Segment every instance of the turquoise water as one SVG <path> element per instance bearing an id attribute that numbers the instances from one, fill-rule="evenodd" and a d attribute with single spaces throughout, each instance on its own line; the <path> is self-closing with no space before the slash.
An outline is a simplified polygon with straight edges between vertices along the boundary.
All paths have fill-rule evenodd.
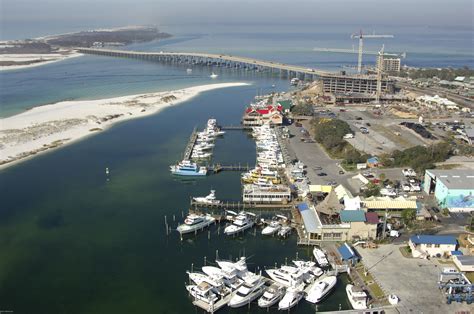
<path id="1" fill-rule="evenodd" d="M 195 68 L 192 75 L 188 76 L 184 67 L 174 67 L 136 60 L 85 56 L 41 67 L 1 73 L 0 116 L 9 116 L 38 105 L 70 99 L 92 99 L 172 89 L 217 82 L 245 81 L 253 85 L 206 92 L 183 104 L 167 109 L 156 115 L 119 124 L 104 132 L 53 152 L 45 154 L 0 172 L 0 310 L 12 310 L 16 313 L 196 313 L 184 289 L 185 271 L 203 265 L 204 257 L 212 262 L 218 249 L 221 258 L 234 258 L 244 254 L 250 257 L 250 269 L 288 262 L 298 251 L 299 257 L 311 257 L 306 248 L 297 248 L 295 235 L 286 241 L 249 234 L 240 238 L 224 238 L 214 226 L 208 239 L 207 232 L 181 241 L 175 232 L 167 236 L 164 227 L 164 215 L 174 228 L 188 208 L 189 197 L 206 194 L 212 188 L 217 190 L 218 197 L 225 199 L 240 199 L 239 173 L 223 173 L 200 180 L 182 181 L 169 176 L 168 165 L 180 158 L 190 133 L 195 126 L 202 127 L 209 117 L 216 117 L 221 124 L 238 124 L 243 108 L 260 91 L 283 90 L 289 89 L 287 81 L 252 72 L 217 69 L 220 75 L 214 82 L 209 79 L 210 68 Z M 128 49 L 222 51 L 304 65 L 315 65 L 330 69 L 340 69 L 339 64 L 355 64 L 355 55 L 323 55 L 307 51 L 314 46 L 345 47 L 351 27 L 327 30 L 300 28 L 263 28 L 258 34 L 241 27 L 239 31 L 223 27 L 213 31 L 200 29 L 177 30 L 177 36 L 164 42 L 135 45 Z M 463 65 L 471 59 L 466 51 L 465 33 L 461 30 L 444 40 L 454 41 L 459 51 L 435 49 L 445 32 L 440 32 L 436 38 L 419 37 L 422 46 L 410 62 L 435 66 L 439 63 Z M 252 164 L 255 158 L 255 143 L 244 133 L 232 130 L 216 143 L 215 161 L 225 163 L 239 162 Z M 339 289 L 318 307 L 318 310 L 332 310 L 349 307 L 343 289 Z M 415 48 L 415 35 L 411 35 L 411 40 L 401 39 L 396 48 Z M 302 301 L 294 313 L 313 313 L 316 309 Z M 224 309 L 223 312 L 258 312 L 256 308 L 237 310 Z M 110 167 L 110 181 L 105 180 L 104 167 Z"/>

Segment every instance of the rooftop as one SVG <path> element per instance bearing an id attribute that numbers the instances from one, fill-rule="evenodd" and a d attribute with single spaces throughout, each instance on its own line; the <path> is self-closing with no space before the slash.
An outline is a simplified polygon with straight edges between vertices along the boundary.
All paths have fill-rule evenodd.
<path id="1" fill-rule="evenodd" d="M 458 261 L 461 264 L 465 266 L 469 266 L 474 265 L 474 256 L 468 255 L 456 255 L 455 257 Z"/>
<path id="2" fill-rule="evenodd" d="M 410 241 L 414 243 L 415 244 L 437 244 L 456 245 L 457 243 L 457 239 L 453 236 L 431 235 L 414 235 L 410 237 Z"/>
<path id="3" fill-rule="evenodd" d="M 372 224 L 378 224 L 379 220 L 377 213 L 373 212 L 367 212 L 369 213 L 365 213 L 367 223 Z"/>
<path id="4" fill-rule="evenodd" d="M 314 233 L 318 232 L 321 226 L 321 223 L 320 223 L 315 211 L 313 208 L 309 207 L 307 203 L 301 203 L 297 205 L 297 207 L 302 217 L 304 225 L 306 231 L 310 233 Z"/>
<path id="5" fill-rule="evenodd" d="M 451 189 L 468 189 L 472 190 L 474 187 L 474 170 L 470 169 L 454 169 L 450 170 L 425 170 L 434 176 L 448 188 Z"/>
<path id="6" fill-rule="evenodd" d="M 342 222 L 365 222 L 366 220 L 365 211 L 361 210 L 342 210 L 340 213 L 340 218 Z"/>
<path id="7" fill-rule="evenodd" d="M 359 257 L 357 255 L 351 247 L 346 243 L 345 243 L 337 249 L 342 258 L 342 260 L 358 259 L 357 258 Z"/>

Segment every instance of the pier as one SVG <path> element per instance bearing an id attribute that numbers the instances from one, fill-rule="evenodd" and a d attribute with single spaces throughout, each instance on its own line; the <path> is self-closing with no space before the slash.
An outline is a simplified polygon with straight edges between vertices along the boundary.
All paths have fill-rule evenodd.
<path id="1" fill-rule="evenodd" d="M 154 52 L 128 51 L 122 50 L 83 48 L 76 48 L 80 53 L 114 57 L 132 58 L 172 64 L 180 64 L 210 66 L 240 69 L 252 70 L 260 72 L 265 72 L 287 78 L 298 78 L 302 80 L 312 81 L 317 79 L 321 76 L 327 76 L 334 75 L 334 73 L 326 71 L 306 67 L 244 57 L 222 54 L 201 53 L 187 52 L 164 52 L 166 51 Z"/>
<path id="2" fill-rule="evenodd" d="M 190 159 L 194 145 L 195 145 L 198 135 L 197 129 L 195 128 L 194 128 L 184 152 L 183 159 L 188 160 Z"/>
<path id="3" fill-rule="evenodd" d="M 295 205 L 292 203 L 285 204 L 279 203 L 257 203 L 251 202 L 253 203 L 246 202 L 227 200 L 222 201 L 218 204 L 207 204 L 195 201 L 191 198 L 190 204 L 192 208 L 196 209 L 201 208 L 213 209 L 222 210 L 235 210 L 237 211 L 253 209 L 264 210 L 289 210 Z"/>
<path id="4" fill-rule="evenodd" d="M 243 165 L 239 163 L 240 164 L 228 165 L 216 164 L 210 165 L 206 168 L 210 171 L 214 173 L 217 173 L 223 171 L 235 171 L 239 172 L 248 171 L 251 169 L 255 168 L 255 166 L 245 165 Z"/>
<path id="5" fill-rule="evenodd" d="M 235 126 L 232 125 L 228 126 L 223 126 L 222 125 L 221 130 L 252 130 L 252 126 L 237 125 Z"/>

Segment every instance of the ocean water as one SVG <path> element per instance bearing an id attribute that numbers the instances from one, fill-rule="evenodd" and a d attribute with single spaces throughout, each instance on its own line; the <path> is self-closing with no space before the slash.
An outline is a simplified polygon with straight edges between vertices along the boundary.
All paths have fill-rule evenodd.
<path id="1" fill-rule="evenodd" d="M 222 125 L 239 124 L 242 111 L 257 93 L 289 89 L 288 81 L 253 72 L 195 67 L 191 76 L 186 74 L 186 67 L 175 67 L 144 61 L 91 56 L 85 56 L 41 67 L 0 73 L 0 116 L 10 116 L 35 106 L 71 99 L 92 99 L 172 89 L 217 82 L 245 81 L 253 85 L 206 92 L 187 102 L 167 109 L 156 115 L 121 123 L 104 132 L 50 153 L 44 154 L 0 172 L 0 310 L 11 310 L 20 313 L 197 313 L 185 291 L 186 270 L 202 267 L 205 258 L 212 263 L 217 251 L 221 258 L 235 258 L 242 255 L 250 256 L 249 267 L 253 270 L 288 262 L 298 253 L 299 257 L 310 258 L 312 252 L 308 248 L 296 246 L 295 234 L 286 240 L 264 238 L 257 232 L 250 232 L 239 238 L 226 238 L 221 234 L 223 226 L 211 228 L 209 238 L 207 232 L 181 240 L 174 231 L 166 236 L 164 225 L 165 216 L 174 229 L 187 210 L 190 196 L 206 195 L 210 189 L 216 189 L 218 197 L 224 199 L 240 199 L 239 173 L 222 173 L 199 180 L 181 181 L 169 175 L 168 166 L 180 158 L 193 127 L 203 127 L 209 117 L 215 117 Z M 126 49 L 182 51 L 219 51 L 330 69 L 341 69 L 340 64 L 355 65 L 356 55 L 330 55 L 309 51 L 314 46 L 345 47 L 353 44 L 349 37 L 355 27 L 319 28 L 288 26 L 261 27 L 258 32 L 251 32 L 247 26 L 237 28 L 225 25 L 219 28 L 189 28 L 171 27 L 163 30 L 176 33 L 176 37 L 160 42 L 132 45 Z M 441 29 L 434 38 L 428 30 L 410 30 L 401 28 L 407 36 L 397 35 L 390 49 L 409 52 L 407 63 L 430 66 L 461 66 L 472 60 L 464 31 L 449 35 Z M 255 143 L 242 131 L 229 131 L 216 145 L 214 161 L 225 163 L 253 163 L 255 159 Z M 348 279 L 342 276 L 336 291 L 319 306 L 317 310 L 333 310 L 350 308 L 343 288 Z M 316 308 L 302 301 L 293 313 L 314 313 Z M 223 313 L 257 313 L 258 309 L 253 306 L 238 310 L 223 309 Z M 214 70 L 220 74 L 218 80 L 209 80 L 209 74 Z M 110 167 L 110 181 L 105 177 L 104 168 Z M 442 40 L 454 42 L 455 47 L 446 47 Z M 379 31 L 395 32 L 390 28 Z"/>

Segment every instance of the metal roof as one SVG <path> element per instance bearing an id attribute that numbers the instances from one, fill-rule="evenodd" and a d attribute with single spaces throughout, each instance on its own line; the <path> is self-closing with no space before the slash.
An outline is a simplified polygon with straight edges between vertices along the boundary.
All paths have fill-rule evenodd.
<path id="1" fill-rule="evenodd" d="M 346 243 L 345 243 L 337 249 L 342 258 L 342 260 L 345 260 L 358 259 L 358 257 L 357 255 L 351 247 Z"/>
<path id="2" fill-rule="evenodd" d="M 456 258 L 461 265 L 466 266 L 473 266 L 474 264 L 474 256 L 468 255 L 457 255 L 453 258 Z"/>
<path id="3" fill-rule="evenodd" d="M 366 220 L 365 211 L 361 210 L 342 210 L 340 213 L 340 220 L 343 222 L 365 222 Z"/>
<path id="4" fill-rule="evenodd" d="M 395 198 L 387 197 L 389 196 L 383 197 L 377 197 L 373 196 L 363 200 L 364 205 L 369 209 L 404 209 L 408 208 L 413 209 L 418 209 L 416 198 L 405 198 L 401 196 Z"/>
<path id="5" fill-rule="evenodd" d="M 458 250 L 454 250 L 456 251 L 451 251 L 451 255 L 454 256 L 459 256 L 463 255 L 463 252 Z"/>
<path id="6" fill-rule="evenodd" d="M 365 214 L 367 222 L 367 223 L 372 224 L 378 224 L 379 221 L 378 214 L 374 212 L 369 212 Z"/>
<path id="7" fill-rule="evenodd" d="M 306 231 L 310 233 L 315 233 L 319 231 L 321 226 L 321 224 L 318 218 L 314 209 L 308 206 L 309 205 L 305 203 L 301 203 L 297 205 L 297 207 L 302 217 L 304 225 Z"/>
<path id="8" fill-rule="evenodd" d="M 457 241 L 455 237 L 453 236 L 431 235 L 414 235 L 410 237 L 410 241 L 415 244 L 440 244 L 453 245 L 457 245 Z"/>
<path id="9" fill-rule="evenodd" d="M 474 170 L 468 169 L 463 169 L 441 170 L 431 170 L 425 170 L 437 178 L 435 180 L 442 182 L 447 188 L 452 189 L 463 189 L 474 190 Z"/>

